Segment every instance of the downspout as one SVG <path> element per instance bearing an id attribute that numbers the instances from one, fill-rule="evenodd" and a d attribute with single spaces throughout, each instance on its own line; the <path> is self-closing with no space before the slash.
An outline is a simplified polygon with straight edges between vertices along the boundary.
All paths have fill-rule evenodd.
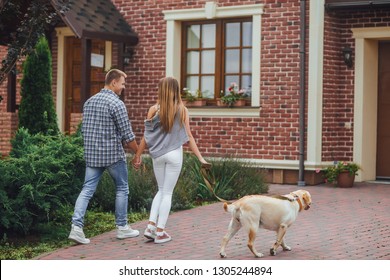
<path id="1" fill-rule="evenodd" d="M 300 82 L 299 111 L 299 171 L 298 186 L 305 186 L 304 173 L 304 159 L 305 151 L 304 153 L 305 145 L 305 61 L 306 29 L 306 0 L 301 0 L 300 3 Z"/>

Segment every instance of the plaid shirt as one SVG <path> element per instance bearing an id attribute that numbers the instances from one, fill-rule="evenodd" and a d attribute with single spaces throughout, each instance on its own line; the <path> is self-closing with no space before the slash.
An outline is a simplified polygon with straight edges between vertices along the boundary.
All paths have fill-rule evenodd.
<path id="1" fill-rule="evenodd" d="M 83 108 L 82 131 L 84 143 L 84 155 L 87 166 L 92 167 L 107 167 L 117 162 L 117 161 L 126 159 L 122 141 L 129 142 L 135 139 L 125 105 L 113 91 L 103 88 L 99 93 L 93 96 L 86 101 Z"/>

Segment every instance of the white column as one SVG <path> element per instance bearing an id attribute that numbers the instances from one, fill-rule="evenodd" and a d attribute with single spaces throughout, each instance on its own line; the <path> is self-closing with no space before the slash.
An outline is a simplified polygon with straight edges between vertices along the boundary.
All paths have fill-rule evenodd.
<path id="1" fill-rule="evenodd" d="M 307 139 L 307 161 L 309 166 L 315 167 L 321 165 L 322 157 L 322 131 L 323 81 L 323 61 L 324 39 L 324 0 L 311 0 L 310 3 L 309 43 L 308 82 L 308 102 L 307 106 L 308 110 Z"/>
<path id="2" fill-rule="evenodd" d="M 180 77 L 181 47 L 181 23 L 174 20 L 167 20 L 166 35 L 166 76 L 170 76 L 174 77 L 180 81 Z"/>

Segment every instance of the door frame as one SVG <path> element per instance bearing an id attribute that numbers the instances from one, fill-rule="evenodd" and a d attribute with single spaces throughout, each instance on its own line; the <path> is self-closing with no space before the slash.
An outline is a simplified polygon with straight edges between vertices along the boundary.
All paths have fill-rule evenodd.
<path id="1" fill-rule="evenodd" d="M 361 181 L 376 180 L 376 160 L 377 138 L 377 110 L 378 88 L 378 42 L 384 40 L 390 40 L 390 27 L 354 28 L 352 30 L 355 41 L 355 68 L 354 91 L 355 98 L 354 101 L 354 123 L 353 160 L 362 166 L 358 176 L 356 177 L 356 181 Z"/>
<path id="2" fill-rule="evenodd" d="M 69 27 L 56 27 L 57 43 L 57 69 L 55 70 L 56 74 L 56 92 L 55 96 L 56 104 L 56 109 L 58 126 L 61 132 L 65 132 L 65 107 L 66 103 L 65 96 L 65 87 L 66 83 L 65 66 L 65 37 L 76 36 Z M 112 68 L 112 41 L 105 41 L 105 72 Z"/>

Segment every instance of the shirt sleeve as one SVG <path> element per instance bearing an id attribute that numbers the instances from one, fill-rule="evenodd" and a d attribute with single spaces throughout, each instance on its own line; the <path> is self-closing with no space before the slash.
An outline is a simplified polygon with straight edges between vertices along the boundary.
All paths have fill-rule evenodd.
<path id="1" fill-rule="evenodd" d="M 122 141 L 129 142 L 135 140 L 135 136 L 133 132 L 131 124 L 128 117 L 127 110 L 123 102 L 119 102 L 113 109 L 112 115 L 117 131 L 118 135 Z"/>

